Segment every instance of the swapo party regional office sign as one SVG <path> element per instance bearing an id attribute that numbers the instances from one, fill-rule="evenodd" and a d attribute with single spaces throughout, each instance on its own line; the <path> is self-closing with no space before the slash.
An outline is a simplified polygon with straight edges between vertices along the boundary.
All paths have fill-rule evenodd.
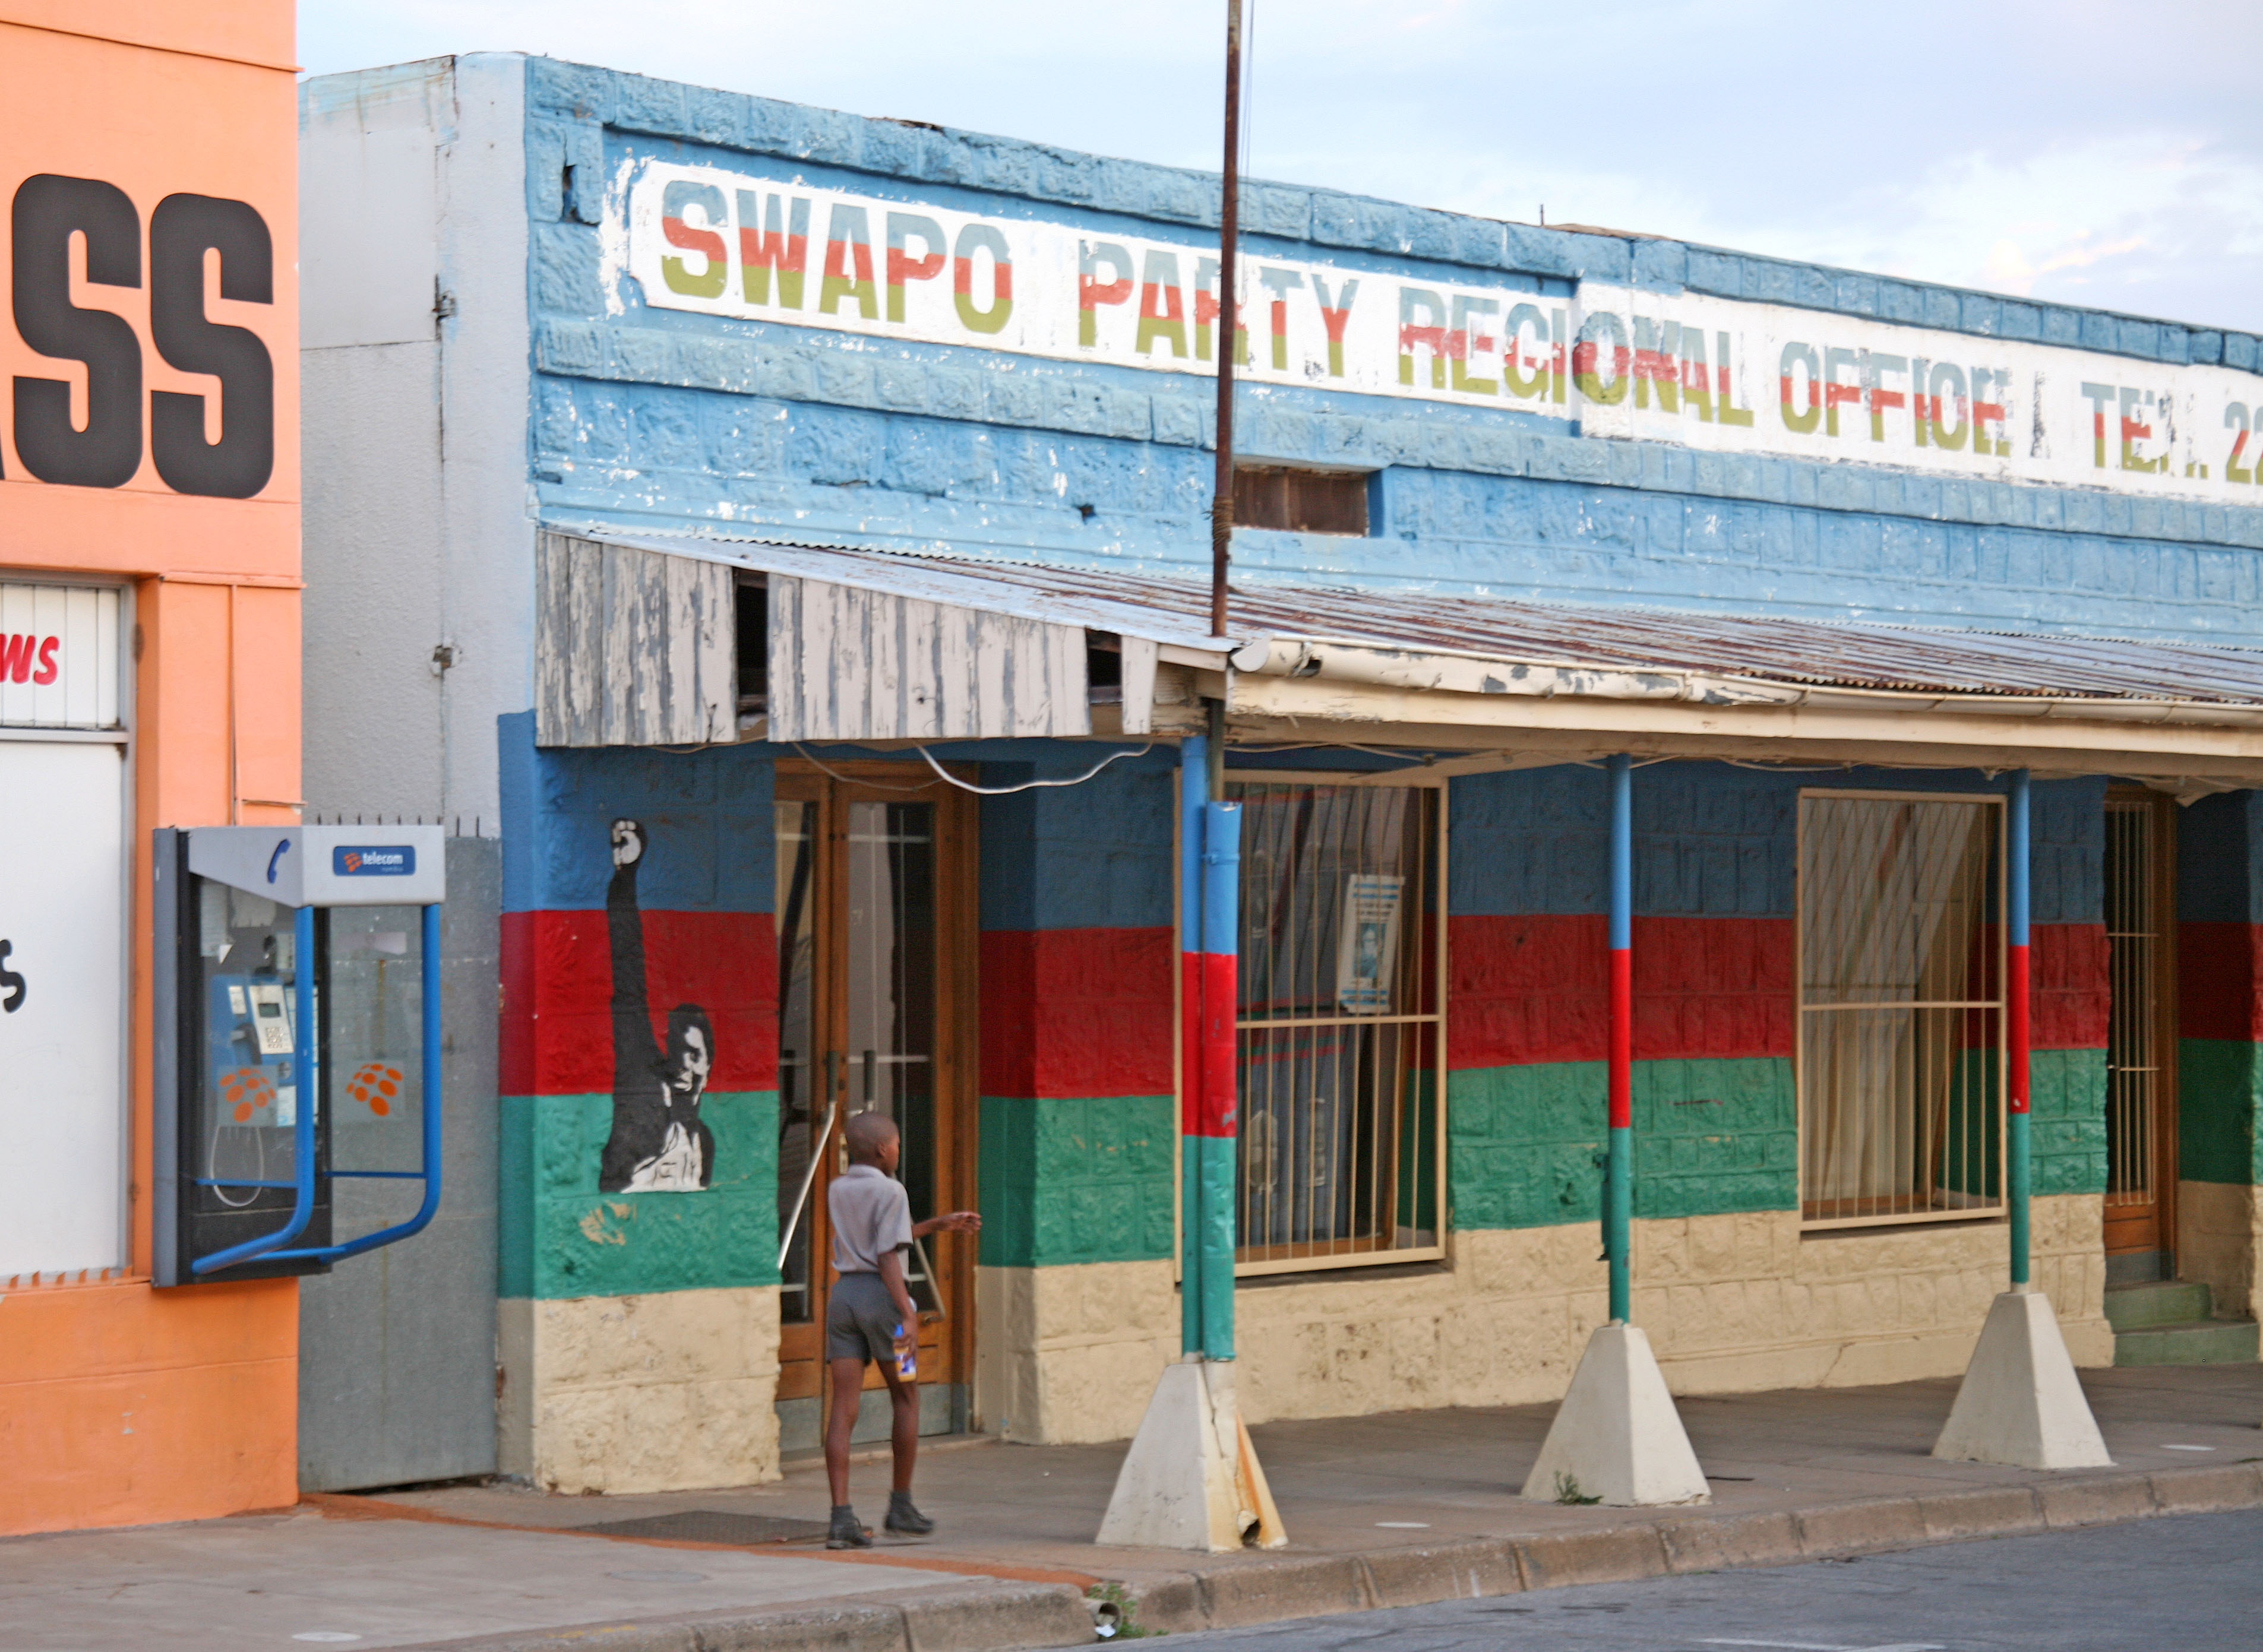
<path id="1" fill-rule="evenodd" d="M 1670 442 L 1712 451 L 1891 465 L 1948 475 L 2263 506 L 2263 378 L 2231 368 L 2167 365 L 2101 353 L 1905 326 L 1782 306 L 1580 283 L 1569 299 L 1480 279 L 1415 278 L 1381 264 L 1243 256 L 1236 371 L 1257 381 L 1519 411 L 1566 422 L 1586 435 Z M 632 166 L 611 205 L 604 277 L 617 303 L 625 275 L 652 307 L 1153 371 L 1209 375 L 1217 370 L 1219 267 L 1215 242 L 1136 237 L 1033 219 L 994 217 L 717 169 L 648 162 Z"/>

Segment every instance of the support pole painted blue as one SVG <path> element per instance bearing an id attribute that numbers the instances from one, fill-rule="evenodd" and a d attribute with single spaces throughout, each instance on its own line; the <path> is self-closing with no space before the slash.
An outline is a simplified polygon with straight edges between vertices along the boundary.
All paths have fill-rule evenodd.
<path id="1" fill-rule="evenodd" d="M 1610 985 L 1608 1067 L 1609 1147 L 1605 1184 L 1605 1248 L 1609 1267 L 1609 1317 L 1613 1323 L 1627 1323 L 1630 1317 L 1631 1109 L 1631 956 L 1632 853 L 1631 761 L 1623 753 L 1609 759 L 1610 812 L 1609 831 L 1609 953 Z"/>
<path id="2" fill-rule="evenodd" d="M 1181 957 L 1181 1284 L 1182 1355 L 1199 1356 L 1204 1351 L 1203 1143 L 1197 1129 L 1202 1091 L 1202 1062 L 1204 840 L 1208 789 L 1206 739 L 1189 735 L 1182 742 L 1179 795 L 1179 874 Z"/>
<path id="3" fill-rule="evenodd" d="M 2030 1282 L 2030 774 L 2023 768 L 2011 774 L 2006 820 L 2006 877 L 2007 934 L 2006 1032 L 2008 1074 L 2006 1179 L 2010 1232 L 2010 1281 L 2016 1289 Z"/>

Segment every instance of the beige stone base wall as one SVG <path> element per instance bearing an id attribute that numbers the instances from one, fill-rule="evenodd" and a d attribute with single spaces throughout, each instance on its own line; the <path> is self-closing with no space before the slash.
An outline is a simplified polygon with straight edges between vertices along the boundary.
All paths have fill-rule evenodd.
<path id="1" fill-rule="evenodd" d="M 779 1317 L 777 1289 L 772 1287 L 555 1300 L 505 1299 L 499 1303 L 499 1468 L 550 1491 L 624 1493 L 744 1484 L 778 1478 L 777 1389 Z"/>
<path id="2" fill-rule="evenodd" d="M 2256 1262 L 2263 1252 L 2263 1205 L 2254 1187 L 2187 1180 L 2179 1182 L 2177 1214 L 2177 1275 L 2181 1279 L 2210 1285 L 2216 1309 L 2220 1314 L 2253 1316 L 2257 1296 Z"/>
<path id="3" fill-rule="evenodd" d="M 1635 1223 L 1634 1318 L 1647 1330 L 1674 1391 L 1696 1394 L 1876 1383 L 1961 1373 L 1992 1297 L 2006 1288 L 2007 1234 L 2003 1223 L 1872 1230 L 1802 1237 L 1793 1212 L 1697 1217 Z M 1238 1387 L 1249 1420 L 1351 1415 L 1404 1409 L 1553 1401 L 1562 1395 L 1587 1335 L 1607 1312 L 1597 1224 L 1455 1234 L 1447 1271 L 1349 1270 L 1313 1282 L 1247 1282 L 1237 1296 Z M 979 1272 L 977 1408 L 1009 1438 L 1036 1442 L 1124 1439 L 1135 1430 L 1159 1370 L 1178 1350 L 1178 1307 L 1168 1262 Z M 2071 1194 L 2035 1199 L 2031 1216 L 2035 1282 L 2050 1295 L 2077 1364 L 2110 1365 L 2113 1336 L 2103 1317 L 2102 1198 Z"/>

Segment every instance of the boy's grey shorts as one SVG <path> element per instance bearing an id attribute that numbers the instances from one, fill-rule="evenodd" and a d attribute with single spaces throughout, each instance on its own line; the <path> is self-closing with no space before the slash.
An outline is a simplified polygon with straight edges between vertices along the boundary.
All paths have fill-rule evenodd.
<path id="1" fill-rule="evenodd" d="M 826 1324 L 827 1358 L 879 1361 L 893 1368 L 895 1336 L 902 1317 L 878 1273 L 858 1272 L 841 1274 L 829 1294 Z"/>

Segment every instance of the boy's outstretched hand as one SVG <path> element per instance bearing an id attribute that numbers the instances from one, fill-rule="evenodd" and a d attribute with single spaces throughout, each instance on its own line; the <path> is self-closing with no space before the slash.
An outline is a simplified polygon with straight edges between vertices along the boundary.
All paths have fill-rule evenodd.
<path id="1" fill-rule="evenodd" d="M 936 1216 L 915 1225 L 915 1234 L 922 1237 L 935 1231 L 971 1232 L 980 1231 L 982 1219 L 977 1211 L 958 1211 Z"/>

